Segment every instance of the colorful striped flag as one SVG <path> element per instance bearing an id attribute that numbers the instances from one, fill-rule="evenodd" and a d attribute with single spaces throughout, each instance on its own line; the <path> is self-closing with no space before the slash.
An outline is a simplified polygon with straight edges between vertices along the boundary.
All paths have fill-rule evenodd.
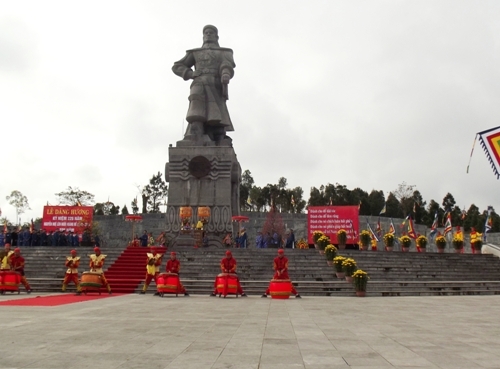
<path id="1" fill-rule="evenodd" d="M 379 215 L 387 213 L 386 212 L 386 203 L 384 203 L 384 206 L 380 212 Z"/>
<path id="2" fill-rule="evenodd" d="M 367 227 L 370 233 L 371 237 L 372 240 L 376 240 L 378 243 L 379 239 L 372 229 L 368 221 L 368 218 L 367 220 Z"/>
<path id="3" fill-rule="evenodd" d="M 432 222 L 431 230 L 429 235 L 431 239 L 436 236 L 437 232 L 438 222 L 438 212 L 436 211 L 433 223 Z"/>
<path id="4" fill-rule="evenodd" d="M 415 239 L 417 238 L 417 234 L 416 234 L 413 222 L 413 220 L 410 216 L 408 223 L 408 235 L 410 238 Z"/>
<path id="5" fill-rule="evenodd" d="M 395 235 L 396 231 L 395 226 L 394 226 L 392 218 L 391 217 L 389 231 L 388 233 Z"/>
<path id="6" fill-rule="evenodd" d="M 447 213 L 446 222 L 444 226 L 445 227 L 444 231 L 444 234 L 445 236 L 452 231 L 451 214 L 450 212 Z"/>

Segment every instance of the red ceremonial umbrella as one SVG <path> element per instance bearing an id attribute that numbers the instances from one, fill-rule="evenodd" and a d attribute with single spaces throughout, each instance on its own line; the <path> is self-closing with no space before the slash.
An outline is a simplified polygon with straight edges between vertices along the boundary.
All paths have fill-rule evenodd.
<path id="1" fill-rule="evenodd" d="M 239 226 L 238 231 L 238 236 L 240 235 L 241 231 L 241 223 L 244 222 L 249 222 L 249 217 L 240 215 L 238 216 L 232 216 L 232 221 L 234 222 L 238 222 Z"/>
<path id="2" fill-rule="evenodd" d="M 132 241 L 134 240 L 135 228 L 135 223 L 142 222 L 143 219 L 141 215 L 133 214 L 131 215 L 126 215 L 125 217 L 125 221 L 132 222 Z"/>

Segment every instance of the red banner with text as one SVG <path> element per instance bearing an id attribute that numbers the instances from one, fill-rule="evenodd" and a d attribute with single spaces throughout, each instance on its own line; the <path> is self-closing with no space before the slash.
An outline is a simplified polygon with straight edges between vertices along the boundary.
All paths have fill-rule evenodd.
<path id="1" fill-rule="evenodd" d="M 308 210 L 307 222 L 308 226 L 308 243 L 313 244 L 314 243 L 312 235 L 314 231 L 320 230 L 326 235 L 330 237 L 331 243 L 337 245 L 337 230 L 344 229 L 347 233 L 347 244 L 356 244 L 359 240 L 359 211 L 358 206 L 310 206 Z"/>
<path id="2" fill-rule="evenodd" d="M 83 232 L 85 228 L 91 224 L 93 219 L 93 207 L 89 206 L 44 206 L 42 221 L 42 229 L 49 231 L 61 230 L 72 231 L 79 234 Z"/>

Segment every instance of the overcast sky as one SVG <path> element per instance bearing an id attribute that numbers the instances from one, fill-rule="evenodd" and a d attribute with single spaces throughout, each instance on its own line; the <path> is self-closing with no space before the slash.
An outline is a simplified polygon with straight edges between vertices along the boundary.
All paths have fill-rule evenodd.
<path id="1" fill-rule="evenodd" d="M 13 222 L 16 210 L 4 198 L 16 189 L 27 196 L 32 210 L 22 215 L 22 222 L 41 216 L 44 204 L 57 204 L 55 194 L 71 186 L 94 193 L 97 203 L 109 200 L 122 207 L 138 195 L 138 185 L 145 185 L 168 162 L 168 145 L 182 139 L 190 84 L 172 73 L 172 63 L 185 56 L 185 50 L 202 46 L 202 26 L 212 24 L 219 28 L 219 46 L 233 48 L 236 65 L 235 76 L 230 82 L 228 108 L 236 131 L 230 134 L 243 171 L 249 168 L 258 186 L 278 182 L 279 177 L 286 177 L 290 188 L 301 186 L 307 200 L 311 186 L 332 183 L 365 190 L 383 190 L 386 196 L 402 182 L 416 186 L 428 204 L 432 198 L 439 203 L 449 191 L 461 208 L 475 204 L 483 211 L 489 204 L 500 210 L 499 182 L 477 142 L 469 173 L 465 173 L 475 133 L 500 125 L 500 1 L 288 1 L 119 1 L 5 1 L 0 3 L 0 119 L 2 130 L 2 170 L 0 176 L 0 209 Z"/>

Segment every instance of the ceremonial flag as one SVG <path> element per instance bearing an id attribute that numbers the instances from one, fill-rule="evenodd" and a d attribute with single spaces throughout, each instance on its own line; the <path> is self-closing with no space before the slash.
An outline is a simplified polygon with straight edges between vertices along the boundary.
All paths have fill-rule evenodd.
<path id="1" fill-rule="evenodd" d="M 444 232 L 444 236 L 445 236 L 452 231 L 451 214 L 452 213 L 447 212 L 446 222 L 444 226 L 445 227 Z"/>
<path id="2" fill-rule="evenodd" d="M 413 221 L 411 217 L 409 218 L 408 227 L 408 235 L 410 238 L 415 239 L 417 238 L 417 235 L 415 231 Z"/>
<path id="3" fill-rule="evenodd" d="M 295 202 L 293 194 L 291 196 L 291 203 L 293 207 L 295 204 Z"/>
<path id="4" fill-rule="evenodd" d="M 386 212 L 386 203 L 384 203 L 384 206 L 380 212 L 379 215 L 387 213 Z"/>
<path id="5" fill-rule="evenodd" d="M 492 226 L 492 221 L 491 212 L 493 211 L 493 207 L 492 206 L 488 206 L 487 213 L 487 217 L 485 222 L 484 233 L 485 233 L 491 230 Z"/>
<path id="6" fill-rule="evenodd" d="M 358 206 L 358 210 L 359 212 L 362 202 L 362 200 L 360 200 Z"/>
<path id="7" fill-rule="evenodd" d="M 462 211 L 461 216 L 461 220 L 464 220 L 466 218 L 467 214 L 466 209 L 465 211 L 465 207 Z"/>
<path id="8" fill-rule="evenodd" d="M 357 234 L 354 228 L 353 223 L 351 219 L 347 219 L 346 222 L 347 224 L 348 222 L 348 225 L 349 233 L 353 235 L 351 236 L 354 238 L 356 238 Z"/>
<path id="9" fill-rule="evenodd" d="M 381 225 L 380 221 L 380 217 L 379 216 L 377 223 L 376 232 L 378 237 L 381 237 L 382 233 Z"/>
<path id="10" fill-rule="evenodd" d="M 413 211 L 414 214 L 416 214 L 416 208 L 417 204 L 418 203 L 414 202 Z"/>
<path id="11" fill-rule="evenodd" d="M 251 205 L 251 199 L 250 195 L 248 195 L 247 200 L 248 201 L 246 201 L 248 205 Z"/>
<path id="12" fill-rule="evenodd" d="M 391 218 L 389 230 L 388 234 L 389 233 L 394 235 L 396 231 L 395 230 L 395 226 L 394 226 L 392 218 Z"/>
<path id="13" fill-rule="evenodd" d="M 408 215 L 403 221 L 401 225 L 401 227 L 402 229 L 405 225 L 407 220 L 409 219 L 410 215 Z"/>
<path id="14" fill-rule="evenodd" d="M 479 135 L 479 140 L 492 167 L 494 173 L 499 180 L 500 176 L 500 126 L 480 132 L 479 131 L 476 135 L 470 156 L 469 164 L 467 167 L 467 172 L 468 174 L 471 159 L 474 150 L 474 146 L 477 138 Z"/>
<path id="15" fill-rule="evenodd" d="M 435 215 L 434 220 L 431 227 L 430 236 L 431 239 L 436 236 L 437 232 L 438 222 L 438 212 L 436 211 Z"/>
<path id="16" fill-rule="evenodd" d="M 329 204 L 330 206 L 333 205 L 332 198 L 331 196 L 329 199 Z"/>
<path id="17" fill-rule="evenodd" d="M 372 240 L 376 240 L 378 243 L 379 239 L 372 229 L 368 221 L 368 218 L 367 220 L 367 226 L 370 233 L 371 237 Z"/>

